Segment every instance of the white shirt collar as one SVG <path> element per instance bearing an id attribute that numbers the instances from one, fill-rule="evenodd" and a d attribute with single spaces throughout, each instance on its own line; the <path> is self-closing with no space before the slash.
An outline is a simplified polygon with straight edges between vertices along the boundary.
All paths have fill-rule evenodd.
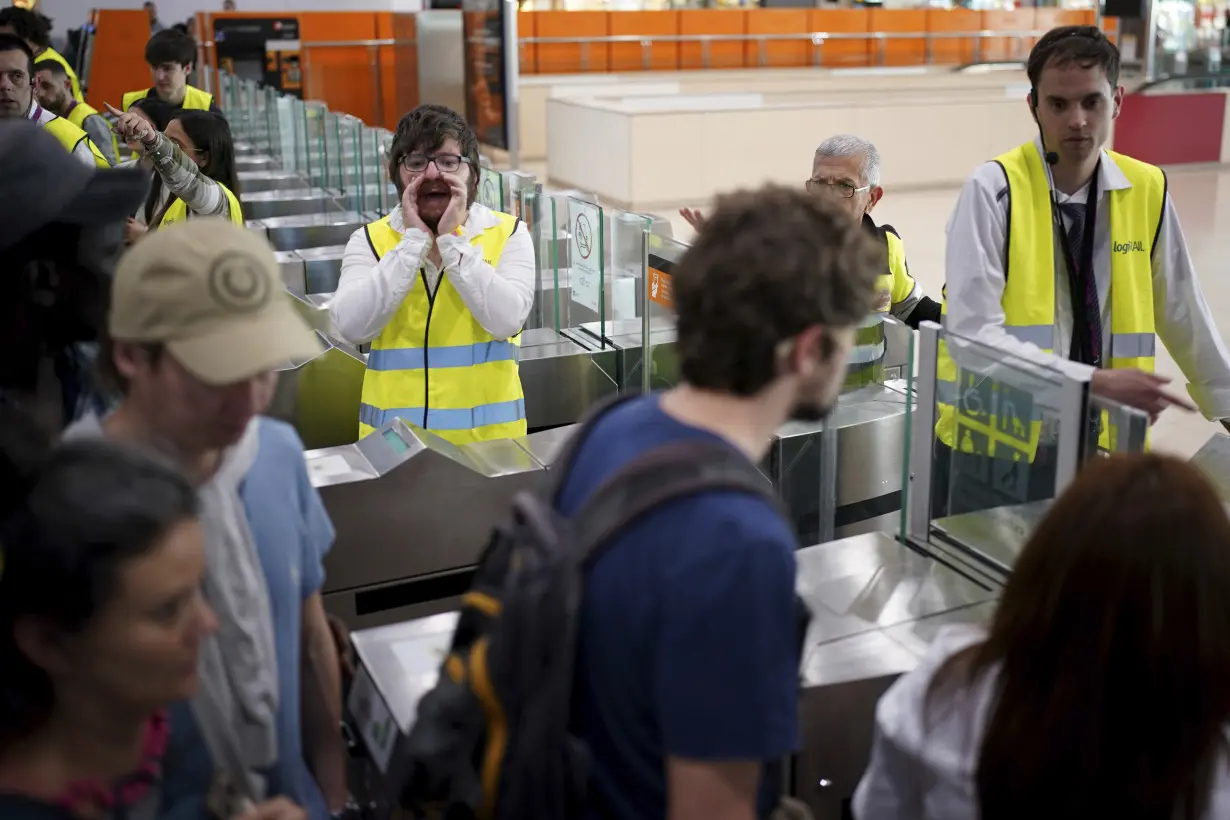
<path id="1" fill-rule="evenodd" d="M 493 212 L 488 208 L 480 203 L 475 202 L 470 205 L 467 220 L 462 230 L 462 236 L 466 238 L 472 238 L 487 229 L 496 225 L 498 221 Z M 404 233 L 406 229 L 402 216 L 400 204 L 389 213 L 389 226 L 400 233 Z"/>

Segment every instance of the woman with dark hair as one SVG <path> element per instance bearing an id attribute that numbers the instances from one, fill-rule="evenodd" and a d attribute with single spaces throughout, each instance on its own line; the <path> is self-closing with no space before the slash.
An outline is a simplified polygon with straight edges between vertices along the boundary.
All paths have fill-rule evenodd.
<path id="1" fill-rule="evenodd" d="M 131 111 L 121 112 L 108 105 L 111 114 L 117 118 L 116 129 L 120 137 L 152 163 L 155 178 L 140 222 L 129 222 L 129 242 L 135 241 L 151 226 L 161 227 L 183 221 L 191 216 L 220 216 L 242 226 L 243 216 L 238 197 L 239 189 L 233 140 L 227 121 L 222 115 L 207 111 L 181 110 L 176 112 L 162 134 L 154 129 L 143 115 Z"/>
<path id="2" fill-rule="evenodd" d="M 1098 460 L 1086 467 L 1029 538 L 1005 588 L 989 630 L 967 627 L 942 630 L 920 666 L 899 680 L 879 702 L 872 761 L 856 793 L 853 808 L 857 820 L 1198 820 L 1230 817 L 1230 764 L 1226 726 L 1230 715 L 1230 521 L 1216 492 L 1192 466 L 1162 455 L 1134 455 Z"/>
<path id="3" fill-rule="evenodd" d="M 217 624 L 200 591 L 205 559 L 194 488 L 170 466 L 100 440 L 70 444 L 51 451 L 36 424 L 11 406 L 0 406 L 0 765 L 0 817 L 10 820 L 33 818 L 111 818 L 158 796 L 151 785 L 169 736 L 163 709 L 190 696 L 196 687 L 197 645 Z"/>

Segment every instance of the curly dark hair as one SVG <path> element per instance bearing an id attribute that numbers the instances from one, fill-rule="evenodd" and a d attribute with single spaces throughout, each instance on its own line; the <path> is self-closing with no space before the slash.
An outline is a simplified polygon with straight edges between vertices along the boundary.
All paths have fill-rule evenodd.
<path id="1" fill-rule="evenodd" d="M 741 191 L 721 196 L 694 243 L 675 270 L 672 283 L 677 314 L 677 346 L 682 377 L 693 386 L 745 396 L 757 394 L 776 378 L 776 353 L 779 343 L 815 325 L 837 328 L 852 327 L 873 309 L 875 280 L 888 269 L 884 251 L 874 238 L 835 204 L 791 188 L 770 186 L 754 191 Z"/>
<path id="2" fill-rule="evenodd" d="M 0 28 L 11 28 L 13 33 L 30 43 L 32 43 L 40 50 L 48 48 L 51 40 L 52 20 L 46 16 L 36 12 L 13 6 L 0 9 Z"/>
<path id="3" fill-rule="evenodd" d="M 407 155 L 416 152 L 430 152 L 439 149 L 447 139 L 457 140 L 461 154 L 470 168 L 468 191 L 468 200 L 471 204 L 476 200 L 479 180 L 479 153 L 477 136 L 464 117 L 448 107 L 436 104 L 423 104 L 402 116 L 398 124 L 390 151 L 388 173 L 400 196 L 404 188 L 399 171 L 400 164 Z"/>
<path id="4" fill-rule="evenodd" d="M 1048 67 L 1061 67 L 1076 63 L 1083 68 L 1102 67 L 1112 88 L 1118 86 L 1120 67 L 1120 54 L 1118 49 L 1097 26 L 1085 25 L 1081 26 L 1063 26 L 1052 29 L 1040 38 L 1031 51 L 1027 63 L 1027 75 L 1034 89 L 1038 87 L 1043 70 Z"/>

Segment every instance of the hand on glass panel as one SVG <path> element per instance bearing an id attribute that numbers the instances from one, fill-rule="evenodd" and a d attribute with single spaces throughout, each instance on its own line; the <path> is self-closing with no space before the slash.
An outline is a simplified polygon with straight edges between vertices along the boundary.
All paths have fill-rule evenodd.
<path id="1" fill-rule="evenodd" d="M 401 204 L 404 227 L 418 229 L 431 237 L 432 233 L 421 217 L 418 211 L 417 200 L 418 189 L 424 179 L 422 175 L 413 177 L 402 193 Z"/>
<path id="2" fill-rule="evenodd" d="M 1092 391 L 1096 394 L 1149 413 L 1152 422 L 1168 407 L 1173 406 L 1192 412 L 1199 409 L 1187 399 L 1162 389 L 1171 382 L 1170 378 L 1134 369 L 1109 370 L 1099 369 L 1094 371 L 1091 382 Z"/>
<path id="3" fill-rule="evenodd" d="M 678 212 L 692 228 L 699 232 L 704 224 L 705 218 L 701 211 L 688 208 L 682 208 Z"/>
<path id="4" fill-rule="evenodd" d="M 441 178 L 449 185 L 451 196 L 447 209 L 438 223 L 437 235 L 445 235 L 454 231 L 465 223 L 468 212 L 468 191 L 466 186 L 457 175 L 450 173 L 442 173 Z"/>

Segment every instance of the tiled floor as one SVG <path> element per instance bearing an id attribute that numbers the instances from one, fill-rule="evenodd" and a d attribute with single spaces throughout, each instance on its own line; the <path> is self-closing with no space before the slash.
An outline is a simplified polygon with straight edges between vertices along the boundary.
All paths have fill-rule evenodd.
<path id="1" fill-rule="evenodd" d="M 1206 298 L 1225 339 L 1230 340 L 1230 255 L 1217 243 L 1230 236 L 1230 169 L 1221 166 L 1169 170 L 1170 192 L 1177 207 Z M 878 221 L 891 223 L 903 237 L 911 271 L 930 295 L 938 299 L 944 276 L 945 225 L 957 196 L 957 190 L 893 193 L 890 189 L 874 213 Z M 1172 409 L 1165 412 L 1153 430 L 1152 447 L 1186 457 L 1195 453 L 1220 426 L 1195 415 Z M 1168 353 L 1159 348 L 1158 371 L 1175 379 L 1176 386 L 1185 383 L 1181 373 Z M 676 236 L 686 241 L 693 233 L 682 219 L 672 214 Z"/>

